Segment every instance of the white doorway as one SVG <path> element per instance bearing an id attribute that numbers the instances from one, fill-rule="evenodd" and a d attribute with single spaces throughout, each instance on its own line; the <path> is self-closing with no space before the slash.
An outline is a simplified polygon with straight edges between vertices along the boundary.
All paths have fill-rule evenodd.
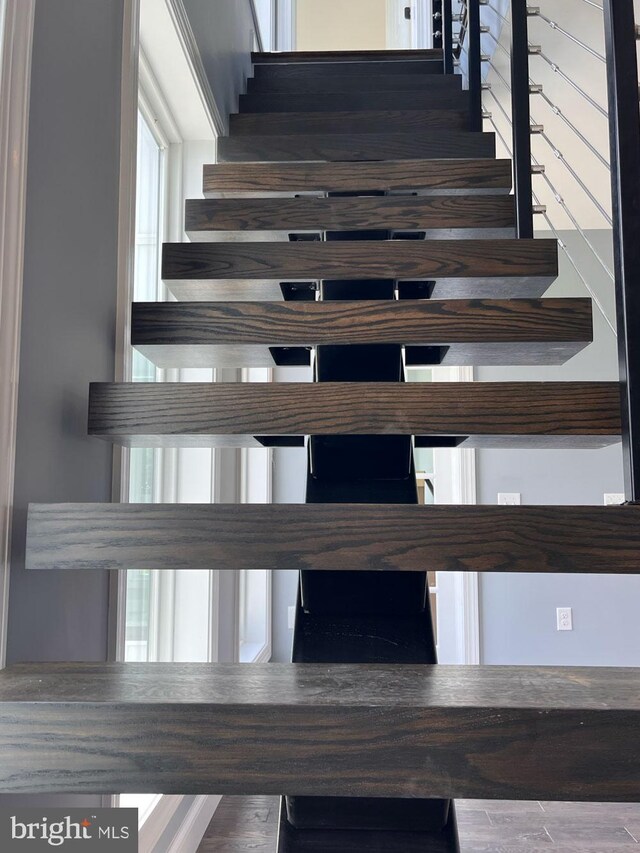
<path id="1" fill-rule="evenodd" d="M 387 0 L 387 40 L 386 47 L 390 50 L 427 49 L 432 47 L 433 32 L 431 11 L 432 7 L 432 0 Z"/>
<path id="2" fill-rule="evenodd" d="M 439 663 L 447 664 L 475 664 L 480 662 L 478 576 L 475 572 L 429 572 L 430 601 L 432 606 Z M 475 450 L 455 448 L 426 449 L 415 449 L 415 461 L 420 503 L 460 505 L 476 503 Z M 407 368 L 407 382 L 473 382 L 473 369 L 469 367 Z M 424 523 L 429 523 L 427 514 Z"/>

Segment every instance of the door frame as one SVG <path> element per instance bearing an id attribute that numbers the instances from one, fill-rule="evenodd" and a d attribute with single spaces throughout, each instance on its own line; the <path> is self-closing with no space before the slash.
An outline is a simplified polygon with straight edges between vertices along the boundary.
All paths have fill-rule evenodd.
<path id="1" fill-rule="evenodd" d="M 414 50 L 431 48 L 433 41 L 433 31 L 432 0 L 387 0 L 387 49 L 394 49 L 393 40 L 390 36 L 392 28 L 396 29 L 401 19 L 400 14 L 405 7 L 410 6 L 411 10 L 411 26 L 410 49 Z"/>
<path id="2" fill-rule="evenodd" d="M 479 578 L 478 572 L 439 572 L 437 576 L 438 598 L 439 659 L 441 663 L 458 664 L 479 664 L 481 655 L 480 639 Z M 434 476 L 435 502 L 442 504 L 475 504 L 477 500 L 476 454 L 474 449 L 434 449 Z M 433 380 L 443 382 L 473 382 L 473 367 L 444 368 L 434 368 Z"/>

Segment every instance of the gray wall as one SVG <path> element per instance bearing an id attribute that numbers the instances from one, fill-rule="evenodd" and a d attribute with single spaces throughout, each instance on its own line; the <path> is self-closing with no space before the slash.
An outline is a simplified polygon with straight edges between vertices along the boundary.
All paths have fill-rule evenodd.
<path id="1" fill-rule="evenodd" d="M 597 575 L 500 575 L 487 573 L 481 576 L 480 587 L 482 662 L 491 664 L 640 665 L 640 637 L 637 626 L 637 611 L 640 598 L 640 578 Z M 496 504 L 498 492 L 520 492 L 523 504 L 602 505 L 604 492 L 623 492 L 620 444 L 600 450 L 583 451 L 575 450 L 482 450 L 477 453 L 479 503 Z M 498 368 L 479 368 L 475 374 L 480 381 L 521 380 L 617 380 L 616 339 L 598 309 L 594 307 L 594 343 L 562 367 Z M 613 286 L 582 240 L 574 233 L 561 234 L 579 268 L 601 302 L 607 315 L 613 320 L 614 308 Z M 587 296 L 585 287 L 561 250 L 559 279 L 548 292 L 548 296 Z M 556 631 L 556 607 L 573 607 L 574 629 L 571 633 Z M 600 253 L 610 261 L 610 233 L 590 231 L 589 238 Z"/>
<path id="2" fill-rule="evenodd" d="M 571 575 L 504 575 L 485 573 L 480 578 L 481 651 L 483 662 L 491 664 L 640 665 L 640 635 L 637 628 L 637 611 L 640 598 L 640 577 Z M 498 492 L 521 492 L 523 504 L 602 505 L 604 492 L 623 492 L 620 444 L 600 450 L 482 450 L 477 453 L 478 503 L 496 504 Z M 616 339 L 599 310 L 594 307 L 594 343 L 562 367 L 478 368 L 475 377 L 481 381 L 617 380 Z M 296 603 L 297 573 L 280 571 L 274 573 L 273 632 L 274 661 L 290 660 L 291 634 L 287 627 L 287 608 Z M 283 449 L 274 452 L 274 500 L 279 503 L 304 501 L 306 458 L 301 450 Z M 585 279 L 589 282 L 609 319 L 615 323 L 613 286 L 582 241 L 574 232 L 561 235 Z M 588 296 L 587 289 L 561 250 L 559 279 L 548 292 L 548 296 Z M 573 607 L 574 629 L 571 633 L 556 631 L 556 608 L 560 605 Z M 588 236 L 600 254 L 610 262 L 611 243 L 610 232 L 590 232 Z M 296 379 L 295 372 L 281 370 L 276 374 L 279 381 Z"/>
<path id="3" fill-rule="evenodd" d="M 250 52 L 252 48 L 251 33 L 255 29 L 249 0 L 182 0 L 191 24 L 213 94 L 223 118 L 226 122 L 228 115 L 238 110 L 238 95 L 245 90 L 246 78 L 251 74 Z"/>
<path id="4" fill-rule="evenodd" d="M 111 498 L 111 446 L 86 435 L 88 385 L 92 380 L 111 381 L 114 374 L 121 58 L 123 0 L 38 0 L 36 7 L 29 134 L 23 321 L 21 348 L 13 542 L 10 583 L 8 641 L 8 662 L 35 660 L 105 660 L 107 649 L 108 577 L 103 573 L 25 572 L 23 567 L 26 509 L 28 502 L 107 501 Z"/>

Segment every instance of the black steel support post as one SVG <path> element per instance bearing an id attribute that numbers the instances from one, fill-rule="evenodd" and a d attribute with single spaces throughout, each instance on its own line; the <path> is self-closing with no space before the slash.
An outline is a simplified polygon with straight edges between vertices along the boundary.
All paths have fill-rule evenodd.
<path id="1" fill-rule="evenodd" d="M 624 458 L 625 494 L 628 501 L 640 501 L 640 121 L 638 97 L 638 71 L 636 51 L 636 33 L 633 0 L 604 0 L 605 32 L 608 83 L 615 277 L 616 291 L 618 346 L 622 399 L 622 431 Z"/>
<path id="2" fill-rule="evenodd" d="M 468 65 L 468 81 L 470 97 L 470 129 L 477 132 L 481 132 L 483 128 L 482 109 L 482 68 L 480 6 L 480 0 L 468 0 L 467 8 L 468 26 L 468 49 L 467 53 Z"/>
<path id="3" fill-rule="evenodd" d="M 432 0 L 432 49 L 443 49 L 442 5 L 442 0 Z"/>
<path id="4" fill-rule="evenodd" d="M 444 74 L 454 74 L 453 40 L 452 19 L 452 0 L 442 0 L 441 9 L 442 21 L 441 19 L 442 44 L 444 63 Z"/>
<path id="5" fill-rule="evenodd" d="M 514 187 L 517 223 L 516 228 L 517 238 L 532 238 L 534 234 L 532 204 L 531 143 L 529 89 L 529 57 L 527 0 L 511 0 L 512 38 L 511 71 L 513 147 Z"/>

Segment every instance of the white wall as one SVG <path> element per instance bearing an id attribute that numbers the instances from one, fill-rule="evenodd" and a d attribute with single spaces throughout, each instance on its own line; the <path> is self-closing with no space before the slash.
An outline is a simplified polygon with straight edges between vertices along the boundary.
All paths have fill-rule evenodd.
<path id="1" fill-rule="evenodd" d="M 239 94 L 245 91 L 247 78 L 251 72 L 250 53 L 252 49 L 252 34 L 254 30 L 254 22 L 249 0 L 183 0 L 215 101 L 225 122 L 229 114 L 237 111 Z"/>
<path id="2" fill-rule="evenodd" d="M 310 50 L 383 50 L 386 46 L 387 10 L 386 0 L 305 0 L 296 0 L 296 49 L 301 51 Z"/>
<path id="3" fill-rule="evenodd" d="M 491 664 L 640 665 L 640 640 L 637 629 L 637 602 L 640 596 L 640 576 L 486 574 L 480 577 L 481 635 L 482 662 Z M 498 491 L 521 493 L 523 504 L 603 505 L 603 494 L 623 492 L 621 446 L 617 444 L 601 450 L 479 450 L 477 455 L 479 503 L 496 504 Z M 558 381 L 617 380 L 616 338 L 598 309 L 594 309 L 594 343 L 561 367 L 479 368 L 476 376 L 481 381 Z M 578 234 L 562 232 L 561 237 L 566 241 L 580 268 L 608 314 L 613 311 L 613 289 L 610 281 L 593 262 Z M 587 296 L 584 286 L 564 255 L 560 252 L 560 275 L 547 296 Z M 557 632 L 555 621 L 558 606 L 572 606 L 574 613 L 574 632 Z M 605 254 L 609 240 L 608 232 L 589 232 L 589 239 Z"/>
<path id="4" fill-rule="evenodd" d="M 107 651 L 108 576 L 104 573 L 27 572 L 23 569 L 26 510 L 28 502 L 107 501 L 111 499 L 111 446 L 86 435 L 88 383 L 113 380 L 116 308 L 121 54 L 124 0 L 83 0 L 50 0 L 36 4 L 33 55 L 29 139 L 22 336 L 14 501 L 15 505 L 9 603 L 8 660 L 105 660 Z"/>

